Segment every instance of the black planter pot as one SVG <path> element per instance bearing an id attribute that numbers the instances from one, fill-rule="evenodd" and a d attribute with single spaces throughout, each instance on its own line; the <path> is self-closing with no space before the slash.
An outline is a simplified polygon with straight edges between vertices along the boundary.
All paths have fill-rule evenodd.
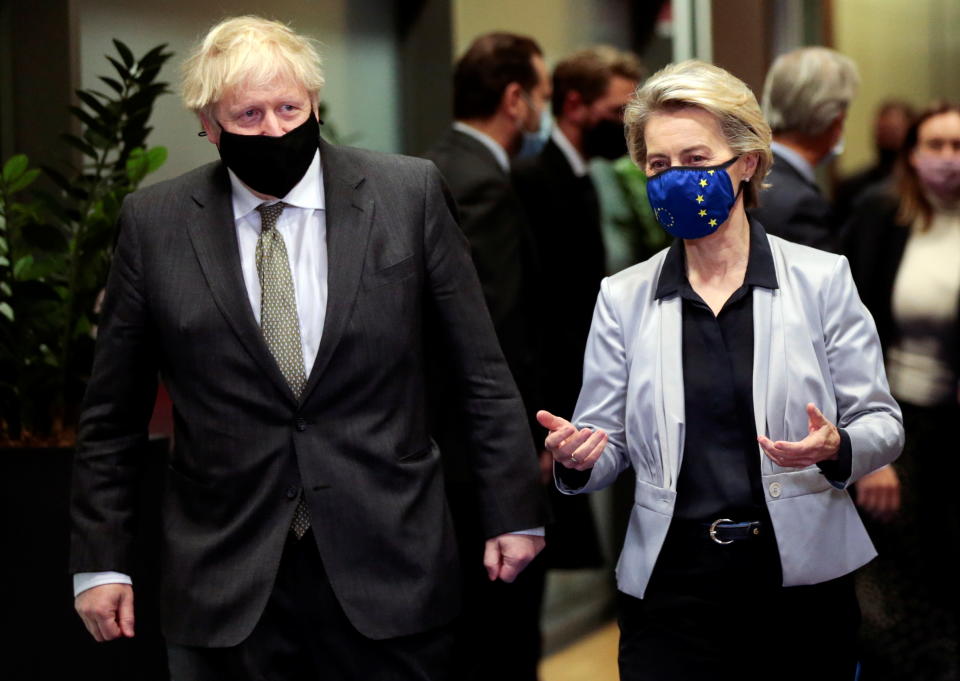
<path id="1" fill-rule="evenodd" d="M 40 449 L 0 449 L 0 501 L 3 511 L 2 553 L 2 608 L 5 632 L 0 677 L 10 681 L 68 678 L 75 681 L 139 681 L 168 681 L 165 648 L 159 629 L 158 602 L 159 501 L 169 439 L 151 440 L 148 456 L 144 457 L 138 479 L 140 508 L 137 536 L 137 563 L 134 570 L 136 637 L 98 645 L 86 630 L 73 608 L 72 577 L 68 574 L 70 482 L 73 452 L 70 448 Z"/>

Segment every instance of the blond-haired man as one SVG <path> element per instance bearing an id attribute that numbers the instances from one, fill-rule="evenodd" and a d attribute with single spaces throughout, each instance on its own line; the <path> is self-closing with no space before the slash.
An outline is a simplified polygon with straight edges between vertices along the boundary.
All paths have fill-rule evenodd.
<path id="1" fill-rule="evenodd" d="M 162 615 L 172 675 L 176 679 L 447 679 L 451 622 L 458 609 L 457 555 L 444 496 L 439 454 L 428 429 L 425 348 L 429 327 L 463 385 L 458 399 L 468 420 L 486 538 L 484 561 L 491 579 L 512 580 L 544 545 L 541 536 L 514 533 L 543 525 L 531 440 L 521 402 L 496 341 L 464 240 L 451 214 L 436 168 L 424 161 L 331 146 L 320 139 L 316 113 L 323 76 L 312 42 L 276 22 L 242 16 L 215 25 L 185 65 L 183 94 L 222 160 L 134 194 L 124 203 L 118 248 L 109 280 L 92 379 L 85 403 L 74 480 L 72 565 L 78 612 L 97 641 L 133 635 L 130 528 L 136 519 L 130 472 L 146 437 L 146 419 L 160 373 L 173 399 L 178 425 L 163 498 Z"/>

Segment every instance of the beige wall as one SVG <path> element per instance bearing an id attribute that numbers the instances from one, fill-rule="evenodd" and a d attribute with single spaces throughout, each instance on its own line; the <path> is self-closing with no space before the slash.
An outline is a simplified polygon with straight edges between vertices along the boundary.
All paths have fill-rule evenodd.
<path id="1" fill-rule="evenodd" d="M 477 36 L 490 31 L 501 30 L 529 35 L 539 43 L 544 52 L 547 63 L 551 65 L 573 51 L 598 43 L 608 43 L 626 49 L 630 43 L 626 3 L 604 0 L 458 0 L 452 0 L 453 37 L 454 59 L 463 53 Z"/>
<path id="2" fill-rule="evenodd" d="M 860 68 L 862 83 L 861 91 L 850 111 L 845 133 L 846 149 L 840 160 L 840 171 L 846 174 L 872 161 L 872 119 L 877 106 L 883 99 L 890 97 L 903 98 L 921 108 L 934 98 L 945 97 L 960 101 L 960 2 L 951 0 L 833 0 L 833 23 L 835 47 L 855 60 Z"/>
<path id="3" fill-rule="evenodd" d="M 340 134 L 359 146 L 393 152 L 399 147 L 398 96 L 396 89 L 396 47 L 393 36 L 393 3 L 389 0 L 325 0 L 316 3 L 299 0 L 275 0 L 268 4 L 255 0 L 233 0 L 229 3 L 204 0 L 166 0 L 151 3 L 126 0 L 73 0 L 79 42 L 81 87 L 103 87 L 96 76 L 115 74 L 103 55 L 115 53 L 110 39 L 116 37 L 129 45 L 137 57 L 153 46 L 166 41 L 175 55 L 160 74 L 176 88 L 180 64 L 192 45 L 214 22 L 228 15 L 255 13 L 291 23 L 295 29 L 319 40 L 325 63 L 327 84 L 321 98 L 330 106 L 328 118 Z M 170 160 L 148 182 L 169 178 L 217 158 L 216 147 L 196 135 L 200 128 L 195 118 L 183 108 L 177 96 L 164 96 L 158 101 L 152 122 L 155 129 L 148 143 L 168 147 Z"/>

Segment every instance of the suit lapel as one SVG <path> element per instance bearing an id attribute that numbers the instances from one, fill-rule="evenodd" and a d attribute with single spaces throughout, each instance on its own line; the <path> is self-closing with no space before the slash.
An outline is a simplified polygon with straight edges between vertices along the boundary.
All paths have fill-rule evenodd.
<path id="1" fill-rule="evenodd" d="M 328 262 L 328 300 L 321 342 L 302 399 L 306 400 L 317 384 L 341 339 L 356 297 L 374 211 L 374 202 L 366 198 L 363 189 L 364 175 L 343 150 L 321 141 L 320 148 L 325 195 Z"/>
<path id="2" fill-rule="evenodd" d="M 218 306 L 238 338 L 266 375 L 293 401 L 294 396 L 267 347 L 250 305 L 243 277 L 231 198 L 229 178 L 223 164 L 216 164 L 209 181 L 192 194 L 194 214 L 187 222 L 188 233 L 207 283 Z"/>

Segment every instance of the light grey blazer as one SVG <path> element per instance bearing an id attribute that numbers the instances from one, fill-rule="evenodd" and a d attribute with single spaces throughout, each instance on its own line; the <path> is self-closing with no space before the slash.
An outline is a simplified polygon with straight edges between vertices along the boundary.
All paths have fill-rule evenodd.
<path id="1" fill-rule="evenodd" d="M 831 483 L 815 465 L 801 469 L 779 467 L 756 446 L 767 506 L 777 538 L 785 586 L 818 583 L 844 575 L 868 562 L 877 554 L 845 487 L 895 459 L 902 449 L 904 434 L 900 410 L 888 388 L 874 320 L 860 301 L 846 258 L 769 236 L 779 289 L 753 288 L 754 354 L 753 390 L 756 430 L 773 440 L 799 441 L 809 433 L 805 405 L 813 401 L 830 421 L 847 430 L 852 444 L 852 471 L 849 480 Z M 583 384 L 573 419 L 577 426 L 603 429 L 610 437 L 585 486 L 573 489 L 557 478 L 558 489 L 567 494 L 592 492 L 611 484 L 628 465 L 635 469 L 637 481 L 628 532 L 616 571 L 620 591 L 642 598 L 673 515 L 685 430 L 681 298 L 676 293 L 657 300 L 654 295 L 667 250 L 602 282 L 585 355 Z"/>

